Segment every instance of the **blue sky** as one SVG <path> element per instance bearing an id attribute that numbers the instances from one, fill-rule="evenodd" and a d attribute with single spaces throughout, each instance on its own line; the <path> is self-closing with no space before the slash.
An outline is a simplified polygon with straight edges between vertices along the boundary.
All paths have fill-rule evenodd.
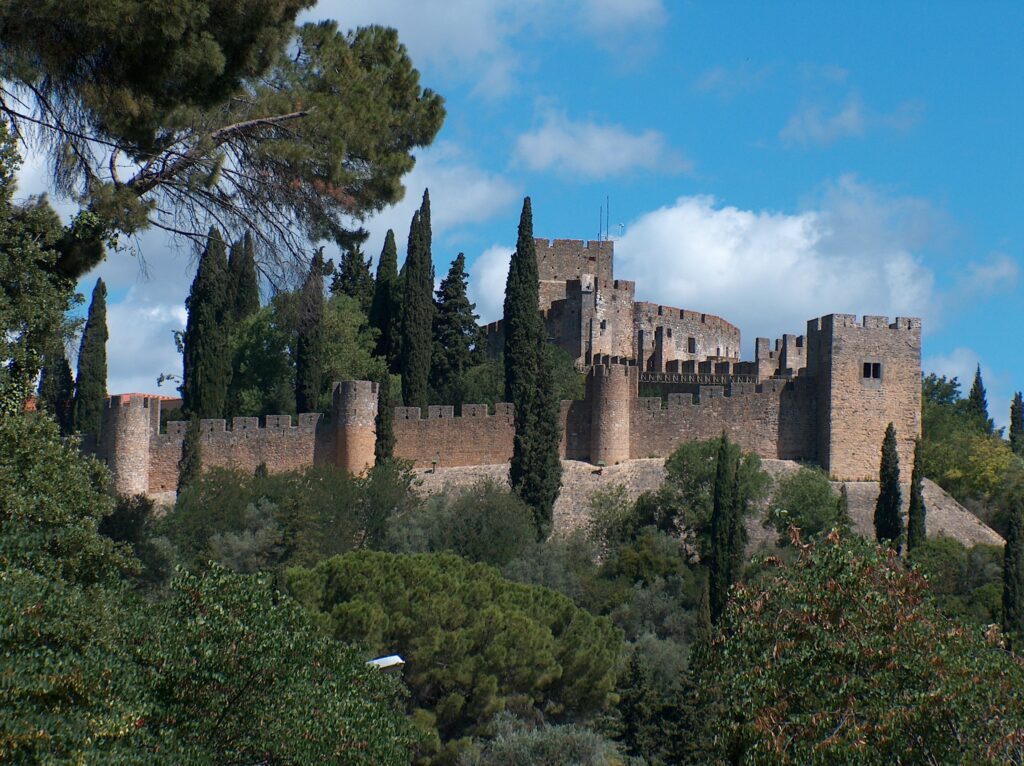
<path id="1" fill-rule="evenodd" d="M 456 253 L 465 251 L 482 320 L 496 319 L 523 195 L 532 196 L 536 235 L 588 239 L 598 235 L 599 207 L 610 197 L 617 277 L 635 279 L 642 298 L 721 315 L 741 326 L 745 359 L 757 337 L 804 331 L 807 318 L 832 312 L 922 316 L 926 370 L 969 379 L 980 361 L 994 418 L 1004 425 L 1011 392 L 1024 386 L 1024 363 L 1017 351 L 1021 320 L 1020 266 L 1024 252 L 1022 201 L 1024 113 L 1024 3 L 874 2 L 699 3 L 652 0 L 323 0 L 305 19 L 335 18 L 343 28 L 375 22 L 397 27 L 422 75 L 422 83 L 445 95 L 449 117 L 434 146 L 420 153 L 403 202 L 370 221 L 367 252 L 377 254 L 389 226 L 402 242 L 424 186 L 431 188 L 436 269 L 441 276 Z M 153 233 L 142 238 L 147 274 L 133 257 L 117 253 L 97 271 L 111 284 L 110 391 L 153 390 L 159 372 L 181 370 L 170 331 L 184 324 L 182 301 L 192 274 L 192 259 Z M 30 161 L 24 175 L 30 191 L 35 167 Z"/>

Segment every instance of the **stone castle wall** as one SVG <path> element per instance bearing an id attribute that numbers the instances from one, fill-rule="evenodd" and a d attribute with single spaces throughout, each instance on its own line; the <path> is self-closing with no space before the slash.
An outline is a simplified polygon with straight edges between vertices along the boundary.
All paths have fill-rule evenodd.
<path id="1" fill-rule="evenodd" d="M 547 309 L 553 301 L 566 298 L 565 283 L 572 280 L 581 280 L 585 274 L 600 280 L 608 281 L 613 279 L 613 243 L 609 241 L 589 241 L 562 239 L 549 240 L 542 238 L 535 238 L 535 245 L 540 283 L 540 309 Z"/>
<path id="2" fill-rule="evenodd" d="M 457 418 L 451 406 L 428 406 L 427 418 L 423 418 L 419 407 L 396 407 L 394 422 L 395 444 L 394 457 L 412 461 L 415 467 L 428 468 L 435 464 L 441 467 L 503 463 L 511 459 L 514 428 L 512 404 L 498 403 L 492 415 L 486 404 L 464 404 Z"/>
<path id="3" fill-rule="evenodd" d="M 740 360 L 740 332 L 738 328 L 718 316 L 646 302 L 635 302 L 633 314 L 634 337 L 638 339 L 636 345 L 638 362 L 643 369 L 664 371 L 667 363 L 673 361 L 699 361 L 711 358 Z"/>

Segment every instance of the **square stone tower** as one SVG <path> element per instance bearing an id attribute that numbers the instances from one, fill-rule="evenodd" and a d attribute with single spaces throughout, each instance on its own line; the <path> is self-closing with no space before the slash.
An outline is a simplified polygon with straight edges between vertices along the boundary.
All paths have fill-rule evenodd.
<path id="1" fill-rule="evenodd" d="M 899 317 L 891 325 L 887 317 L 865 316 L 860 324 L 853 315 L 831 314 L 808 322 L 806 342 L 807 375 L 814 378 L 817 390 L 818 458 L 823 468 L 839 480 L 877 480 L 882 442 L 887 425 L 892 421 L 896 430 L 902 482 L 909 482 L 912 466 L 914 441 L 921 433 L 921 319 Z"/>

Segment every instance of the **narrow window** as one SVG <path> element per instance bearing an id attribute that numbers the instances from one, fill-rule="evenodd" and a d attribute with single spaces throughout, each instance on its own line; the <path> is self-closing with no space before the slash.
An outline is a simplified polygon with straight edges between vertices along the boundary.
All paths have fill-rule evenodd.
<path id="1" fill-rule="evenodd" d="M 669 328 L 667 330 L 667 336 L 668 338 L 672 338 L 672 330 L 673 329 Z"/>
<path id="2" fill-rule="evenodd" d="M 872 363 L 872 378 L 877 379 L 881 379 L 881 363 Z"/>
<path id="3" fill-rule="evenodd" d="M 696 341 L 694 337 L 689 337 L 687 343 L 687 349 L 688 353 L 695 354 L 696 352 Z"/>
<path id="4" fill-rule="evenodd" d="M 601 330 L 605 330 L 607 325 L 607 324 L 606 320 L 601 320 L 600 327 Z"/>
<path id="5" fill-rule="evenodd" d="M 872 363 L 866 361 L 863 365 L 863 377 L 867 379 L 872 377 Z"/>

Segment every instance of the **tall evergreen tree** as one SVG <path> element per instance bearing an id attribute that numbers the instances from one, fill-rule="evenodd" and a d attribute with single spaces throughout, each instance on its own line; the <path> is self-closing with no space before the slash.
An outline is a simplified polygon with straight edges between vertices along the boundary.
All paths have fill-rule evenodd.
<path id="1" fill-rule="evenodd" d="M 228 261 L 229 284 L 228 289 L 228 320 L 233 325 L 253 314 L 260 309 L 260 297 L 253 239 L 251 233 L 246 233 L 244 237 L 233 244 L 230 250 Z"/>
<path id="2" fill-rule="evenodd" d="M 401 292 L 399 286 L 397 259 L 397 249 L 393 230 L 388 229 L 385 241 L 378 263 L 373 296 L 368 316 L 370 325 L 379 331 L 376 350 L 376 354 L 385 358 L 392 373 L 398 373 L 397 364 L 401 346 Z"/>
<path id="3" fill-rule="evenodd" d="M 837 508 L 836 527 L 842 535 L 847 535 L 853 530 L 853 524 L 850 512 L 847 485 L 843 483 L 840 490 L 840 494 L 837 503 Z"/>
<path id="4" fill-rule="evenodd" d="M 370 269 L 371 259 L 365 258 L 361 248 L 358 244 L 354 244 L 343 251 L 339 265 L 332 278 L 330 289 L 333 294 L 343 294 L 356 299 L 363 313 L 369 315 L 375 291 L 374 280 Z"/>
<path id="5" fill-rule="evenodd" d="M 385 460 L 392 458 L 395 444 L 394 423 L 394 403 L 391 391 L 391 381 L 390 374 L 385 370 L 378 380 L 378 405 L 375 423 L 376 428 L 375 451 L 375 461 L 378 465 Z"/>
<path id="6" fill-rule="evenodd" d="M 431 390 L 440 403 L 460 405 L 461 380 L 469 368 L 481 360 L 482 333 L 477 323 L 479 317 L 475 313 L 475 305 L 469 301 L 467 294 L 468 275 L 465 270 L 465 257 L 463 253 L 459 253 L 436 292 L 435 313 L 433 328 L 434 343 L 430 381 Z"/>
<path id="7" fill-rule="evenodd" d="M 229 280 L 227 268 L 226 246 L 218 230 L 211 227 L 206 247 L 200 258 L 196 274 L 186 301 L 188 318 L 183 340 L 183 356 L 182 409 L 187 417 L 220 418 L 224 416 L 227 391 L 231 374 L 231 362 L 229 352 Z"/>
<path id="8" fill-rule="evenodd" d="M 299 413 L 318 411 L 321 395 L 324 389 L 323 368 L 324 338 L 323 334 L 324 298 L 324 264 L 322 251 L 318 249 L 313 258 L 310 268 L 299 295 L 296 346 L 296 406 Z"/>
<path id="9" fill-rule="evenodd" d="M 1012 401 L 1010 411 L 1009 436 L 1010 445 L 1014 453 L 1020 456 L 1024 456 L 1024 403 L 1021 392 L 1016 392 Z"/>
<path id="10" fill-rule="evenodd" d="M 510 474 L 510 485 L 534 511 L 539 540 L 545 538 L 550 530 L 553 507 L 561 486 L 561 463 L 559 457 L 559 406 L 552 386 L 553 364 L 539 312 L 539 284 L 535 245 L 533 237 L 531 200 L 528 196 L 524 201 L 519 227 L 516 252 L 512 255 L 506 287 L 504 309 L 506 397 L 514 406 L 515 429 Z"/>
<path id="11" fill-rule="evenodd" d="M 189 421 L 182 444 L 182 450 L 178 465 L 177 491 L 179 494 L 199 477 L 202 467 L 202 454 L 199 417 L 193 415 Z"/>
<path id="12" fill-rule="evenodd" d="M 711 621 L 717 624 L 725 609 L 730 588 L 735 581 L 736 570 L 734 545 L 736 540 L 737 511 L 735 491 L 736 487 L 736 468 L 730 454 L 728 438 L 723 431 L 717 457 L 713 493 L 713 505 L 711 521 L 711 549 L 708 562 L 709 598 Z"/>
<path id="13" fill-rule="evenodd" d="M 1003 630 L 1014 649 L 1019 651 L 1019 643 L 1024 636 L 1024 507 L 1019 496 L 1015 496 L 1011 502 L 1009 522 L 1005 540 L 1004 557 L 1003 619 L 1002 624 Z"/>
<path id="14" fill-rule="evenodd" d="M 701 658 L 701 654 L 710 648 L 713 634 L 713 628 L 711 616 L 710 597 L 710 580 L 706 572 L 701 581 L 701 587 L 697 613 L 697 621 L 694 633 L 694 639 L 691 645 L 689 667 L 692 671 Z"/>
<path id="15" fill-rule="evenodd" d="M 434 309 L 433 296 L 433 286 L 434 276 L 431 251 L 431 227 L 429 193 L 425 190 L 420 208 L 414 215 L 410 229 L 406 262 L 404 268 L 405 278 L 403 302 L 402 343 L 400 368 L 403 398 L 406 406 L 423 407 L 428 404 L 432 345 L 432 329 Z"/>
<path id="16" fill-rule="evenodd" d="M 901 497 L 899 464 L 895 429 L 892 422 L 887 427 L 882 445 L 879 481 L 880 493 L 877 500 L 874 515 L 874 524 L 877 541 L 893 543 L 899 551 L 903 529 L 901 514 Z"/>
<path id="17" fill-rule="evenodd" d="M 994 431 L 994 423 L 989 417 L 987 406 L 987 400 L 986 391 L 983 383 L 979 364 L 976 369 L 976 373 L 967 401 L 967 410 L 985 431 L 990 434 Z"/>
<path id="18" fill-rule="evenodd" d="M 41 407 L 53 416 L 59 427 L 62 435 L 73 433 L 74 381 L 63 344 L 59 342 L 55 348 L 44 354 L 44 364 L 41 371 L 38 394 Z"/>
<path id="19" fill-rule="evenodd" d="M 80 433 L 99 435 L 103 411 L 106 405 L 107 393 L 107 367 L 106 344 L 108 337 L 106 314 L 106 288 L 102 279 L 98 279 L 93 291 L 87 319 L 82 335 L 79 353 L 73 416 L 74 430 Z"/>
<path id="20" fill-rule="evenodd" d="M 926 539 L 926 508 L 923 496 L 923 458 L 921 452 L 921 438 L 915 440 L 914 463 L 912 471 L 908 514 L 907 535 L 907 548 L 908 552 L 923 544 Z"/>

